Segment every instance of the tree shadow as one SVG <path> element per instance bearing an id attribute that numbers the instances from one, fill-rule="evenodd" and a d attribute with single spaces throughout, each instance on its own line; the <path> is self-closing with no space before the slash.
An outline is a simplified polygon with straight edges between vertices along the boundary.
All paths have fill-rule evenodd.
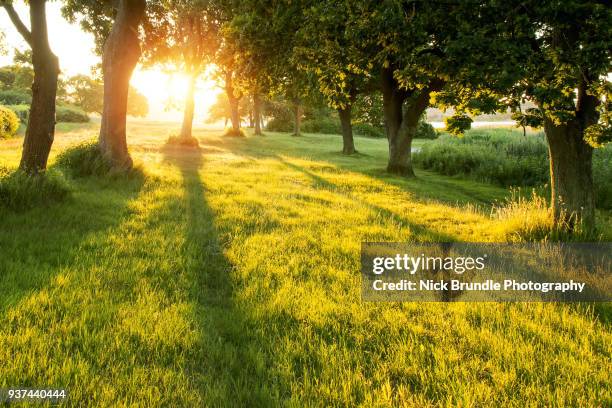
<path id="1" fill-rule="evenodd" d="M 311 179 L 315 187 L 329 191 L 335 194 L 340 195 L 359 204 L 368 208 L 372 211 L 382 215 L 387 218 L 393 220 L 395 224 L 409 227 L 416 235 L 425 237 L 425 241 L 444 242 L 456 241 L 458 238 L 453 236 L 429 229 L 426 225 L 418 223 L 400 215 L 395 212 L 383 207 L 371 203 L 341 189 L 335 184 L 318 175 L 313 173 L 307 169 L 290 162 L 279 156 L 275 156 L 279 161 L 289 168 L 298 171 L 307 176 Z"/>
<path id="2" fill-rule="evenodd" d="M 256 159 L 277 159 L 279 147 L 273 144 L 281 141 L 281 148 L 287 157 L 318 161 L 348 172 L 358 173 L 386 183 L 403 191 L 417 195 L 419 201 L 428 200 L 443 204 L 470 204 L 489 209 L 497 202 L 508 197 L 510 191 L 498 189 L 494 186 L 469 180 L 445 176 L 416 168 L 417 178 L 407 178 L 391 174 L 385 171 L 386 163 L 383 159 L 378 160 L 377 156 L 362 150 L 358 154 L 347 156 L 338 151 L 315 152 L 309 144 L 286 145 L 283 140 L 271 137 L 263 142 L 256 138 L 248 138 L 244 140 L 233 141 L 201 139 L 201 145 L 222 146 L 237 154 Z"/>
<path id="3" fill-rule="evenodd" d="M 70 181 L 74 191 L 71 197 L 64 202 L 42 207 L 33 208 L 23 212 L 1 211 L 2 227 L 0 231 L 0 304 L 0 314 L 4 314 L 9 308 L 17 304 L 21 299 L 46 286 L 54 277 L 77 261 L 81 251 L 86 250 L 88 237 L 110 231 L 131 216 L 130 204 L 140 193 L 145 181 L 144 177 L 137 176 L 123 179 L 109 179 L 94 177 L 74 179 Z"/>
<path id="4" fill-rule="evenodd" d="M 189 275 L 192 280 L 190 296 L 195 305 L 193 317 L 199 326 L 200 340 L 199 345 L 190 351 L 191 355 L 186 367 L 206 406 L 275 406 L 272 396 L 259 380 L 264 370 L 253 351 L 260 344 L 265 344 L 265 340 L 255 335 L 254 325 L 236 297 L 236 279 L 232 278 L 235 268 L 224 253 L 224 247 L 229 246 L 229 242 L 222 242 L 215 221 L 216 214 L 209 204 L 202 175 L 206 149 L 180 148 L 163 149 L 164 161 L 178 168 L 182 179 L 186 212 L 184 216 L 185 228 L 184 247 L 178 252 L 186 258 L 190 268 Z"/>

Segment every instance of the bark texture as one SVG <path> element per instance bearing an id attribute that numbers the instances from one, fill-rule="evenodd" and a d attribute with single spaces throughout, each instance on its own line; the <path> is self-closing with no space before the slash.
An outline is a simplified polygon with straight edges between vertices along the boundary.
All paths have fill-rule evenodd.
<path id="1" fill-rule="evenodd" d="M 352 127 L 352 109 L 351 105 L 347 105 L 344 109 L 338 109 L 339 116 L 341 124 L 341 129 L 343 141 L 343 154 L 349 155 L 356 153 L 354 142 Z"/>
<path id="2" fill-rule="evenodd" d="M 194 114 L 195 104 L 194 97 L 197 78 L 197 74 L 192 74 L 190 77 L 185 103 L 184 115 L 180 135 L 181 138 L 188 139 L 192 138 L 192 131 Z"/>
<path id="3" fill-rule="evenodd" d="M 32 86 L 32 101 L 30 109 L 29 119 L 24 140 L 20 168 L 25 171 L 32 174 L 38 173 L 46 169 L 49 153 L 54 140 L 55 120 L 55 107 L 59 69 L 58 59 L 51 50 L 49 45 L 45 5 L 45 0 L 31 0 L 29 4 L 30 12 L 31 33 L 22 26 L 24 37 L 31 47 L 32 51 L 32 61 L 34 69 L 34 80 Z M 16 12 L 14 17 L 18 19 Z"/>
<path id="4" fill-rule="evenodd" d="M 578 221 L 588 230 L 594 228 L 595 222 L 595 212 L 592 170 L 592 148 L 583 141 L 583 132 L 573 123 L 565 125 L 555 125 L 549 120 L 545 120 L 545 132 L 549 147 L 549 154 L 551 185 L 551 203 L 556 221 L 561 221 L 571 230 L 575 228 Z"/>
<path id="5" fill-rule="evenodd" d="M 127 103 L 130 79 L 141 54 L 138 32 L 138 28 L 144 16 L 145 8 L 145 0 L 118 0 L 117 14 L 110 34 L 105 43 L 102 63 L 104 82 L 104 104 L 99 137 L 99 145 L 103 155 L 109 159 L 115 167 L 124 168 L 131 168 L 133 163 L 127 148 L 126 131 Z"/>
<path id="6" fill-rule="evenodd" d="M 592 232 L 595 228 L 595 202 L 592 169 L 592 147 L 584 142 L 584 132 L 586 128 L 598 122 L 599 116 L 597 109 L 599 101 L 596 97 L 587 93 L 585 84 L 581 84 L 578 90 L 575 119 L 563 124 L 556 124 L 546 117 L 544 121 L 544 128 L 549 147 L 549 154 L 551 185 L 551 204 L 556 222 L 561 222 L 570 230 L 574 230 L 579 222 L 584 232 Z"/>
<path id="7" fill-rule="evenodd" d="M 411 145 L 416 134 L 419 120 L 429 105 L 431 92 L 440 90 L 445 83 L 440 80 L 432 80 L 429 86 L 421 90 L 405 90 L 400 88 L 398 81 L 394 78 L 392 68 L 382 70 L 383 107 L 387 131 L 389 147 L 389 158 L 387 170 L 390 173 L 408 177 L 415 177 L 411 159 Z"/>

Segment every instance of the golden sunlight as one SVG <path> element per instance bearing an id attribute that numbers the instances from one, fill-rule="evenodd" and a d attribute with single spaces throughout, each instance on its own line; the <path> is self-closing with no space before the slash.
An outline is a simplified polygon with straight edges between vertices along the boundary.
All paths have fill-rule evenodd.
<path id="1" fill-rule="evenodd" d="M 131 84 L 149 100 L 149 112 L 148 119 L 163 121 L 180 121 L 182 117 L 186 94 L 189 80 L 187 76 L 181 73 L 168 73 L 158 69 L 150 69 L 146 70 L 138 69 L 133 74 Z M 214 103 L 221 90 L 214 80 L 210 79 L 209 69 L 201 77 L 197 84 L 195 96 L 195 113 L 194 124 L 203 123 L 208 116 L 208 110 Z"/>

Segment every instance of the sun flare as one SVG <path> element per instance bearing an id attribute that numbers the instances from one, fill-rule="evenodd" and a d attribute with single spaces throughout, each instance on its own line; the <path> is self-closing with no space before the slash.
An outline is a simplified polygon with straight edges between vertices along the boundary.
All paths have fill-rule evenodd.
<path id="1" fill-rule="evenodd" d="M 168 73 L 158 69 L 137 69 L 132 76 L 131 84 L 147 98 L 149 105 L 148 119 L 164 121 L 178 121 L 182 119 L 182 112 L 189 81 L 188 75 L 180 73 Z M 210 79 L 209 69 L 198 80 L 195 93 L 195 123 L 202 123 L 208 116 L 209 109 L 214 103 L 221 90 L 214 80 Z"/>

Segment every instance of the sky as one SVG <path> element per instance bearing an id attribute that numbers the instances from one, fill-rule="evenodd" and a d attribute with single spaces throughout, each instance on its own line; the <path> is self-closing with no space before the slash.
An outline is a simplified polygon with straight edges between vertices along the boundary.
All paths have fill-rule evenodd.
<path id="1" fill-rule="evenodd" d="M 78 74 L 90 74 L 92 67 L 99 63 L 100 59 L 94 52 L 94 40 L 92 35 L 82 31 L 78 24 L 70 24 L 61 17 L 61 2 L 47 2 L 47 16 L 50 44 L 53 51 L 59 58 L 61 71 L 64 76 L 72 76 Z M 169 75 L 157 69 L 145 70 L 137 67 L 132 78 L 131 84 L 148 98 L 149 104 L 149 114 L 147 119 L 165 121 L 180 121 L 183 113 L 178 109 L 166 110 L 169 96 L 178 106 L 182 106 L 188 81 L 186 77 L 180 74 Z M 212 80 L 203 78 L 199 81 L 196 93 L 196 115 L 193 123 L 201 123 L 205 120 L 209 107 L 215 102 L 217 94 L 221 91 Z M 9 55 L 5 56 L 0 55 L 0 66 L 12 64 L 13 49 L 17 48 L 21 50 L 27 49 L 27 45 L 15 28 L 3 8 L 0 8 L 0 29 L 5 35 L 5 42 L 9 51 Z M 21 1 L 15 1 L 15 7 L 23 22 L 29 27 L 28 7 Z"/>

